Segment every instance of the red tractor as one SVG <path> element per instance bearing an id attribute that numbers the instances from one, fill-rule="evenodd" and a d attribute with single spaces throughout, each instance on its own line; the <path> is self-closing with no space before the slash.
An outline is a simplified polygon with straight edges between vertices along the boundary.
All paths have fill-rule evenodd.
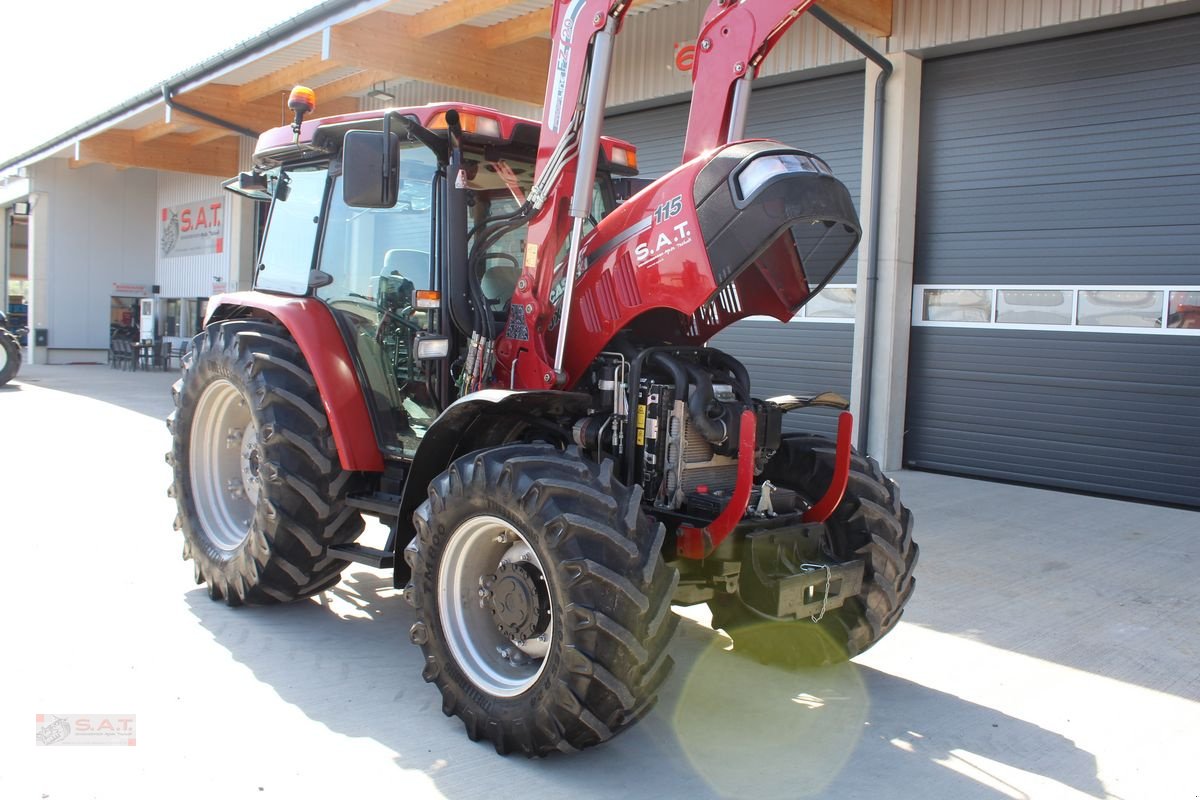
<path id="1" fill-rule="evenodd" d="M 465 104 L 440 104 L 303 121 L 315 102 L 307 90 L 293 92 L 296 123 L 261 135 L 253 169 L 228 185 L 272 205 L 252 291 L 214 297 L 174 393 L 172 468 L 185 554 L 213 598 L 233 605 L 293 602 L 332 587 L 351 560 L 389 569 L 417 614 L 409 636 L 425 654 L 424 679 L 440 688 L 445 712 L 462 718 L 471 739 L 489 739 L 499 751 L 538 755 L 603 743 L 649 711 L 672 663 L 666 651 L 677 621 L 670 605 L 706 603 L 737 649 L 782 664 L 826 664 L 862 653 L 895 626 L 912 591 L 917 549 L 894 483 L 850 447 L 849 414 L 842 415 L 839 439 L 781 434 L 782 416 L 815 405 L 846 407 L 836 394 L 756 399 L 746 367 L 705 342 L 739 318 L 766 314 L 785 322 L 827 283 L 859 243 L 860 227 L 848 192 L 819 157 L 775 141 L 741 139 L 749 86 L 762 58 L 809 2 L 713 2 L 700 34 L 683 164 L 627 197 L 637 158 L 632 145 L 600 136 L 613 42 L 628 5 L 604 0 L 556 2 L 544 118 L 540 123 Z M 365 511 L 391 526 L 383 549 L 357 543 Z"/>

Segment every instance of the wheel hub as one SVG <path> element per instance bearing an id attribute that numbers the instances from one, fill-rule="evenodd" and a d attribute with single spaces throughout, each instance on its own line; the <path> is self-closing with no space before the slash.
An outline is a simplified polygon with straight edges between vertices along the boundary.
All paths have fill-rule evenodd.
<path id="1" fill-rule="evenodd" d="M 438 612 L 447 645 L 461 671 L 475 686 L 493 696 L 513 698 L 532 687 L 543 671 L 554 636 L 554 616 L 545 570 L 538 556 L 524 535 L 506 520 L 487 514 L 465 519 L 451 535 L 439 560 L 437 583 Z"/>
<path id="2" fill-rule="evenodd" d="M 506 562 L 501 564 L 489 586 L 485 580 L 485 589 L 489 591 L 490 610 L 500 632 L 513 641 L 520 643 L 543 632 L 549 624 L 549 600 L 544 581 L 536 569 L 526 562 Z"/>
<path id="3" fill-rule="evenodd" d="M 206 387 L 198 399 L 193 421 L 189 470 L 193 497 L 203 534 L 217 549 L 229 552 L 235 551 L 248 536 L 261 490 L 259 440 L 256 426 L 243 393 L 226 379 L 216 379 Z"/>

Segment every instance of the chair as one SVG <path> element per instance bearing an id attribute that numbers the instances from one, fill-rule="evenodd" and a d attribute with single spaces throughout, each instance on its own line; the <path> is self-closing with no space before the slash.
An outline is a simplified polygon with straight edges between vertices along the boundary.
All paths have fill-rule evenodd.
<path id="1" fill-rule="evenodd" d="M 190 342 L 184 341 L 173 347 L 167 342 L 163 356 L 164 360 L 164 369 L 171 369 L 171 359 L 177 360 L 177 366 L 182 367 L 182 358 L 186 355 L 189 350 Z"/>
<path id="2" fill-rule="evenodd" d="M 133 356 L 132 347 L 129 341 L 124 339 L 116 339 L 112 341 L 113 353 L 113 364 L 114 368 L 119 368 L 123 370 L 129 370 L 133 365 Z"/>

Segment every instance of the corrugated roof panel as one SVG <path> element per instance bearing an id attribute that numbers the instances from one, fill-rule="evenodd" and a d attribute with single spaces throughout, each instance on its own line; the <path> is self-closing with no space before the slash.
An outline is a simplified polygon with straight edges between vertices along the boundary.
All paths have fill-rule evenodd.
<path id="1" fill-rule="evenodd" d="M 222 76 L 218 82 L 223 84 L 242 85 L 297 63 L 311 56 L 319 55 L 321 51 L 321 34 L 314 34 L 294 44 L 273 52 Z"/>
<path id="2" fill-rule="evenodd" d="M 381 10 L 393 13 L 409 15 L 419 13 L 441 5 L 448 0 L 396 0 L 382 8 Z"/>
<path id="3" fill-rule="evenodd" d="M 156 123 L 164 121 L 165 116 L 164 107 L 162 104 L 145 110 L 124 120 L 118 124 L 113 126 L 114 129 L 129 130 L 135 130 Z"/>

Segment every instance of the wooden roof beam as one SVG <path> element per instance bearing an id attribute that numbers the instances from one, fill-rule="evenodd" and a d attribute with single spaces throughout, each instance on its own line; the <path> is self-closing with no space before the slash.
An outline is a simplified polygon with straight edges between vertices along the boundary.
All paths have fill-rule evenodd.
<path id="1" fill-rule="evenodd" d="M 240 135 L 226 128 L 214 127 L 188 134 L 180 138 L 181 146 L 197 146 L 228 138 L 236 144 Z M 356 98 L 348 97 L 334 97 L 324 101 L 319 92 L 317 114 L 323 117 L 351 113 L 359 110 L 359 102 Z M 275 127 L 288 123 L 284 121 L 268 127 Z"/>
<path id="2" fill-rule="evenodd" d="M 406 24 L 410 36 L 420 38 L 442 32 L 461 24 L 504 8 L 510 4 L 512 0 L 448 0 L 440 5 L 411 17 Z"/>
<path id="3" fill-rule="evenodd" d="M 818 0 L 818 4 L 845 24 L 879 37 L 891 37 L 893 28 L 893 0 Z"/>
<path id="4" fill-rule="evenodd" d="M 318 104 L 316 112 L 320 116 L 329 116 L 322 106 L 327 106 L 327 101 L 336 100 L 362 91 L 378 83 L 384 82 L 396 76 L 385 70 L 373 69 L 369 69 L 323 84 L 314 86 Z"/>
<path id="5" fill-rule="evenodd" d="M 331 32 L 330 54 L 341 62 L 406 77 L 538 104 L 543 101 L 550 46 L 549 40 L 533 40 L 496 50 L 489 48 L 484 29 L 461 26 L 427 37 L 416 47 L 407 32 L 407 21 L 398 14 L 377 14 L 371 17 L 335 27 Z"/>
<path id="6" fill-rule="evenodd" d="M 324 59 L 321 54 L 315 54 L 287 67 L 281 69 L 237 87 L 237 97 L 242 102 L 250 102 L 258 100 L 278 92 L 288 92 L 295 84 L 303 84 L 326 71 L 342 65 L 334 59 Z"/>
<path id="7" fill-rule="evenodd" d="M 238 87 L 219 84 L 207 84 L 175 98 L 181 103 L 218 118 L 257 132 L 272 128 L 290 121 L 286 106 L 281 99 L 269 98 L 247 103 L 239 98 Z M 172 113 L 185 114 L 177 110 Z"/>
<path id="8" fill-rule="evenodd" d="M 549 35 L 553 8 L 547 7 L 498 24 L 485 29 L 483 37 L 486 46 L 490 48 L 499 48 L 536 38 Z"/>
<path id="9" fill-rule="evenodd" d="M 78 148 L 78 158 L 71 161 L 109 164 L 119 168 L 142 168 L 227 177 L 238 172 L 238 149 L 236 141 L 224 141 L 198 146 L 187 146 L 180 137 L 175 135 L 141 143 L 136 142 L 132 131 L 110 130 L 80 142 Z"/>
<path id="10" fill-rule="evenodd" d="M 196 146 L 205 144 L 223 139 L 227 137 L 235 137 L 239 135 L 230 130 L 222 128 L 215 127 L 197 131 L 182 137 L 182 143 L 186 146 Z"/>
<path id="11" fill-rule="evenodd" d="M 161 121 L 152 123 L 134 131 L 134 141 L 139 143 L 151 141 L 176 132 L 186 123 L 180 120 L 173 119 L 170 121 Z"/>

